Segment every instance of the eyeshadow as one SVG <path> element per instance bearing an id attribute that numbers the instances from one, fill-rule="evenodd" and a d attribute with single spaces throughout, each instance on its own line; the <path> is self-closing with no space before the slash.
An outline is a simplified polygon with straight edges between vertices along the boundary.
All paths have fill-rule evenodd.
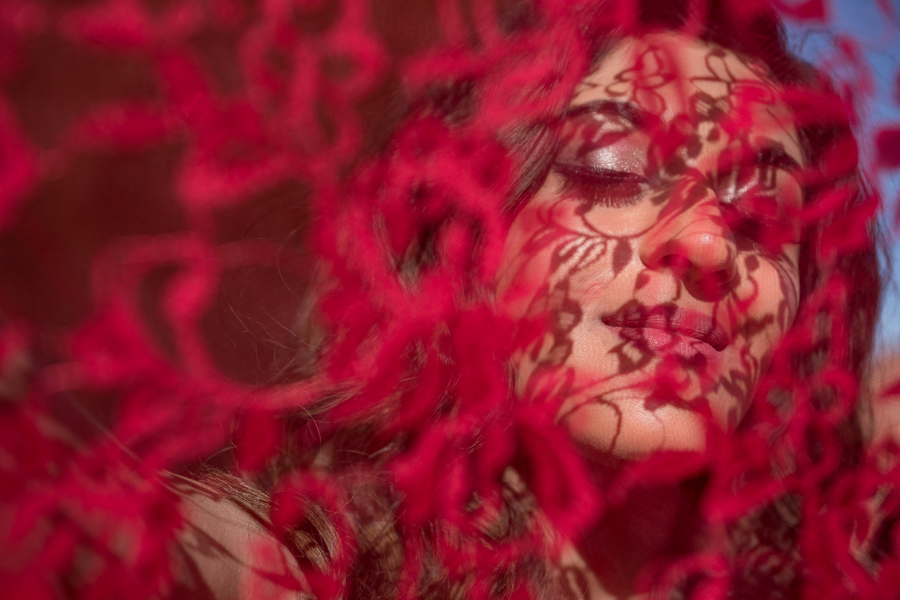
<path id="1" fill-rule="evenodd" d="M 642 174 L 646 173 L 647 163 L 646 151 L 631 144 L 618 143 L 614 145 L 588 151 L 580 162 L 588 166 L 596 167 L 614 171 Z"/>

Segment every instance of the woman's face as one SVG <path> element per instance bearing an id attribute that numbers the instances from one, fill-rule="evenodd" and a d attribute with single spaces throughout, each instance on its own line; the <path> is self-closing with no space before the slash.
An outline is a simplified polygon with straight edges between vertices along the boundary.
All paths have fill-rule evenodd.
<path id="1" fill-rule="evenodd" d="M 559 418 L 580 444 L 625 459 L 661 449 L 703 449 L 707 421 L 732 429 L 745 414 L 756 384 L 777 345 L 797 313 L 801 149 L 791 116 L 777 87 L 759 67 L 724 49 L 678 35 L 661 33 L 622 41 L 578 87 L 562 127 L 560 150 L 545 184 L 511 224 L 499 284 L 501 304 L 514 318 L 550 320 L 547 332 L 516 356 L 517 391 L 529 399 L 560 402 Z"/>

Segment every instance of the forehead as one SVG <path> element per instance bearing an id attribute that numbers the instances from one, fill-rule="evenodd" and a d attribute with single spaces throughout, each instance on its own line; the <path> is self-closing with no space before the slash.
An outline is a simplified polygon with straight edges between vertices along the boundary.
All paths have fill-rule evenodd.
<path id="1" fill-rule="evenodd" d="M 785 150 L 800 163 L 804 162 L 791 111 L 783 101 L 781 87 L 768 75 L 765 68 L 721 47 L 674 33 L 655 33 L 636 38 L 626 38 L 604 57 L 599 66 L 580 82 L 571 104 L 572 108 L 603 100 L 611 100 L 632 106 L 659 119 L 664 125 L 685 117 L 699 127 L 703 121 L 715 122 L 736 133 L 773 140 L 784 144 Z"/>

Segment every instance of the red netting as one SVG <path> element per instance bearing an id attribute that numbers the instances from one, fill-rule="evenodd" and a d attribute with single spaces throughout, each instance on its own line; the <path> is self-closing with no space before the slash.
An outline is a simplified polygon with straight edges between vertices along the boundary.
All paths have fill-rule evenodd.
<path id="1" fill-rule="evenodd" d="M 14 598 L 206 597 L 228 581 L 245 597 L 532 597 L 649 591 L 662 597 L 890 598 L 900 586 L 896 442 L 867 443 L 870 351 L 878 291 L 876 193 L 859 174 L 854 94 L 869 94 L 872 82 L 837 87 L 779 47 L 764 0 L 679 2 L 242 0 L 7 0 L 0 8 L 0 236 L 4 292 L 0 297 L 0 588 Z M 886 126 L 874 135 L 874 169 L 900 167 L 899 130 Z M 828 2 L 772 2 L 792 22 L 829 24 Z M 836 39 L 833 69 L 867 70 L 852 38 Z M 885 19 L 897 23 L 895 6 L 879 1 Z"/>

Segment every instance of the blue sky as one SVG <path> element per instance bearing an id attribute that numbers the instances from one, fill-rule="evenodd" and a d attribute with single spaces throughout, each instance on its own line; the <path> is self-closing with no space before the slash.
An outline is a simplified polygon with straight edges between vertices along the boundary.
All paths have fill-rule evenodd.
<path id="1" fill-rule="evenodd" d="M 858 133 L 864 154 L 871 157 L 874 134 L 878 127 L 888 123 L 900 124 L 900 105 L 894 95 L 899 86 L 897 78 L 900 73 L 900 28 L 880 11 L 876 0 L 830 0 L 831 13 L 826 26 L 817 25 L 808 33 L 791 26 L 792 39 L 803 42 L 800 53 L 815 62 L 827 61 L 833 47 L 833 36 L 822 34 L 823 30 L 850 36 L 860 43 L 871 71 L 875 92 L 865 102 L 860 113 L 863 123 Z M 884 306 L 878 331 L 877 344 L 883 349 L 900 348 L 900 258 L 900 231 L 895 229 L 890 232 L 890 250 L 893 260 L 893 276 L 887 287 Z M 882 174 L 878 181 L 885 201 L 885 219 L 888 224 L 892 221 L 900 194 L 900 170 Z M 887 0 L 896 13 L 900 17 L 900 0 Z M 847 71 L 837 71 L 837 77 L 853 76 Z"/>

